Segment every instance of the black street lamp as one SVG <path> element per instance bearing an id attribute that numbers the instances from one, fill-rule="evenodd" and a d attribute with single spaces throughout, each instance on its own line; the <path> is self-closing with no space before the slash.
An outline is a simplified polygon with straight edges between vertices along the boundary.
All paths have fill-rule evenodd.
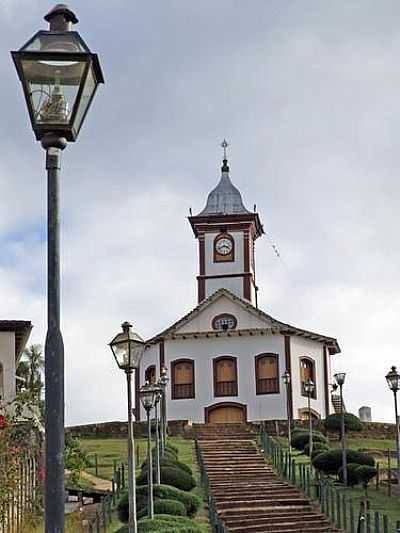
<path id="1" fill-rule="evenodd" d="M 158 407 L 162 398 L 162 390 L 158 382 L 157 385 L 158 388 L 155 399 L 155 423 L 156 445 L 156 484 L 161 484 L 160 469 L 160 437 L 159 430 L 160 432 L 159 419 L 159 411 Z"/>
<path id="2" fill-rule="evenodd" d="M 311 397 L 313 394 L 315 389 L 315 385 L 313 381 L 311 379 L 307 379 L 304 383 L 304 390 L 307 395 L 308 401 L 308 406 L 309 428 L 309 452 L 310 458 L 312 457 L 313 445 L 312 425 L 311 408 Z"/>
<path id="3" fill-rule="evenodd" d="M 150 411 L 155 407 L 156 398 L 160 391 L 159 387 L 152 385 L 147 381 L 140 389 L 139 393 L 141 401 L 147 415 L 148 437 L 148 448 L 147 461 L 148 473 L 147 477 L 148 485 L 148 517 L 153 520 L 154 517 L 153 487 L 153 472 L 151 442 L 151 422 Z"/>
<path id="4" fill-rule="evenodd" d="M 342 458 L 343 482 L 347 486 L 347 458 L 346 451 L 345 428 L 345 414 L 343 398 L 343 387 L 345 380 L 346 375 L 343 371 L 338 373 L 334 374 L 334 378 L 340 390 L 341 424 L 341 436 Z"/>
<path id="5" fill-rule="evenodd" d="M 129 533 L 137 533 L 136 500 L 136 491 L 134 441 L 132 410 L 132 375 L 133 371 L 138 369 L 145 349 L 145 344 L 142 338 L 136 333 L 131 331 L 132 325 L 128 322 L 122 323 L 122 333 L 118 333 L 109 344 L 117 364 L 120 369 L 124 370 L 127 380 L 128 418 L 128 489 L 129 511 L 128 527 Z"/>
<path id="6" fill-rule="evenodd" d="M 167 374 L 167 370 L 164 366 L 161 369 L 161 375 L 159 379 L 159 384 L 162 390 L 161 407 L 161 445 L 162 455 L 164 455 L 167 438 L 167 405 L 166 390 L 169 380 Z"/>
<path id="7" fill-rule="evenodd" d="M 398 412 L 397 397 L 397 393 L 400 389 L 400 374 L 397 370 L 395 366 L 392 366 L 390 372 L 386 375 L 386 379 L 389 387 L 392 391 L 394 395 L 395 416 L 396 428 L 396 439 L 397 461 L 397 473 L 398 483 L 400 486 L 400 421 Z"/>
<path id="8" fill-rule="evenodd" d="M 38 31 L 20 50 L 11 52 L 24 92 L 34 134 L 46 151 L 46 168 L 48 172 L 48 327 L 45 346 L 45 390 L 46 412 L 45 416 L 46 444 L 46 527 L 45 532 L 64 532 L 64 350 L 60 324 L 60 223 L 59 208 L 60 154 L 70 140 L 75 142 L 98 85 L 104 81 L 97 55 L 92 53 L 77 32 L 71 31 L 72 25 L 79 22 L 74 13 L 64 4 L 58 4 L 44 17 L 49 23 L 49 31 Z"/>
<path id="9" fill-rule="evenodd" d="M 282 379 L 284 384 L 286 388 L 286 399 L 287 415 L 288 437 L 288 442 L 289 454 L 291 455 L 292 451 L 291 444 L 291 426 L 292 422 L 291 420 L 290 397 L 290 390 L 291 376 L 289 372 L 285 371 L 286 372 L 282 375 Z"/>

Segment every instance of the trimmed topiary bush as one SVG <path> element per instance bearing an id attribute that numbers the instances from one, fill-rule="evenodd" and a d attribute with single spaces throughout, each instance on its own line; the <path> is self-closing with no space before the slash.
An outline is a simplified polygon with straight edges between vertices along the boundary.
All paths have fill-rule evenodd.
<path id="1" fill-rule="evenodd" d="M 292 438 L 292 445 L 295 449 L 300 450 L 304 450 L 304 447 L 308 444 L 309 440 L 309 432 L 297 432 Z M 318 442 L 328 444 L 328 440 L 322 433 L 318 432 L 313 432 L 313 443 L 315 444 Z"/>
<path id="2" fill-rule="evenodd" d="M 317 443 L 313 443 L 313 458 L 316 454 L 315 452 L 321 453 L 323 451 L 327 451 L 330 449 L 328 444 L 326 444 L 322 442 L 315 442 Z M 304 447 L 304 451 L 303 449 L 304 454 L 309 455 L 309 445 L 308 442 Z"/>
<path id="3" fill-rule="evenodd" d="M 362 465 L 357 468 L 357 475 L 360 483 L 361 482 L 362 483 L 367 495 L 367 492 L 368 484 L 377 474 L 377 470 L 375 467 L 367 465 Z"/>
<path id="4" fill-rule="evenodd" d="M 186 509 L 183 503 L 176 500 L 162 499 L 156 499 L 154 502 L 154 514 L 163 514 L 177 516 L 187 516 Z M 147 505 L 137 510 L 137 519 L 147 517 L 148 513 L 148 509 Z"/>
<path id="5" fill-rule="evenodd" d="M 358 468 L 359 470 L 360 465 L 356 463 L 348 463 L 347 466 L 347 486 L 353 487 L 359 483 Z M 343 483 L 343 467 L 340 467 L 338 471 L 338 477 L 341 483 Z"/>
<path id="6" fill-rule="evenodd" d="M 160 466 L 175 467 L 177 467 L 184 471 L 190 475 L 192 475 L 192 470 L 189 466 L 184 463 L 182 463 L 178 460 L 167 457 L 160 457 Z M 147 457 L 142 464 L 141 467 L 142 470 L 147 468 L 147 463 L 148 465 Z M 155 464 L 155 458 L 153 455 L 153 468 Z"/>
<path id="7" fill-rule="evenodd" d="M 181 517 L 168 515 L 155 515 L 154 520 L 144 519 L 138 520 L 138 533 L 203 533 L 203 530 L 201 526 L 195 522 L 185 517 Z M 124 533 L 128 530 L 124 530 L 120 533 Z"/>
<path id="8" fill-rule="evenodd" d="M 327 452 L 323 452 L 319 454 L 313 459 L 312 463 L 315 468 L 327 474 L 337 474 L 342 464 L 342 449 L 335 449 Z M 346 454 L 348 463 L 355 463 L 362 465 L 375 466 L 375 459 L 370 455 L 353 450 L 347 449 Z"/>
<path id="9" fill-rule="evenodd" d="M 196 483 L 193 476 L 175 466 L 174 467 L 164 466 L 160 470 L 161 483 L 172 486 L 185 491 L 189 491 L 195 487 Z M 145 485 L 147 482 L 147 471 L 145 468 L 138 477 L 137 482 L 138 485 Z M 154 476 L 154 469 L 153 474 Z"/>
<path id="10" fill-rule="evenodd" d="M 363 427 L 363 424 L 360 419 L 356 416 L 350 413 L 344 413 L 345 423 L 345 431 L 362 431 Z M 332 414 L 327 417 L 324 421 L 325 428 L 329 431 L 336 432 L 340 435 L 341 429 L 341 414 Z"/>
<path id="11" fill-rule="evenodd" d="M 177 456 L 178 456 L 179 451 L 177 447 L 174 446 L 168 442 L 168 443 L 165 444 L 165 450 L 169 451 L 173 453 Z"/>
<path id="12" fill-rule="evenodd" d="M 193 493 L 186 492 L 171 486 L 162 484 L 153 486 L 153 493 L 155 500 L 174 500 L 183 504 L 186 510 L 186 514 L 190 517 L 194 517 L 200 508 L 201 504 L 201 499 Z M 119 518 L 121 522 L 128 522 L 129 510 L 128 495 L 126 492 L 121 498 L 118 503 L 117 509 Z M 136 496 L 137 508 L 140 509 L 144 508 L 147 504 L 147 485 L 143 485 L 136 488 Z"/>

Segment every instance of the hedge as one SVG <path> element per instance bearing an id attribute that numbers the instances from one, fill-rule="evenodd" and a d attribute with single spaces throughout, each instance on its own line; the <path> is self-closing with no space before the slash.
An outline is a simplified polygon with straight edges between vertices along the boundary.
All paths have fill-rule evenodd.
<path id="1" fill-rule="evenodd" d="M 292 439 L 291 443 L 294 448 L 300 450 L 304 450 L 304 448 L 309 441 L 309 433 L 304 431 L 302 432 L 296 432 Z M 313 432 L 313 444 L 318 442 L 328 444 L 328 440 L 322 433 L 318 432 Z"/>
<path id="2" fill-rule="evenodd" d="M 367 489 L 368 484 L 370 480 L 374 478 L 377 474 L 377 470 L 375 467 L 367 465 L 362 465 L 358 467 L 357 471 L 357 475 L 364 488 Z"/>
<path id="3" fill-rule="evenodd" d="M 160 484 L 162 485 L 153 485 L 153 494 L 155 500 L 173 500 L 181 503 L 185 506 L 186 514 L 190 517 L 194 517 L 200 508 L 201 504 L 201 499 L 196 495 L 178 489 L 172 486 Z M 124 493 L 120 499 L 117 506 L 118 516 L 121 522 L 128 523 L 129 511 L 128 493 Z M 147 485 L 136 486 L 136 496 L 137 508 L 141 509 L 147 505 Z"/>
<path id="4" fill-rule="evenodd" d="M 181 462 L 176 459 L 173 459 L 169 457 L 160 457 L 160 466 L 175 467 L 175 466 L 183 470 L 190 475 L 192 475 L 192 470 L 189 466 L 184 463 Z M 146 468 L 147 468 L 148 461 L 146 457 L 141 466 L 142 470 Z M 153 456 L 153 468 L 155 465 L 155 456 Z"/>
<path id="5" fill-rule="evenodd" d="M 330 449 L 328 444 L 321 442 L 315 442 L 317 443 L 313 443 L 313 455 L 314 457 L 314 452 L 318 451 L 318 453 L 321 453 L 323 451 L 327 451 Z M 303 449 L 304 454 L 309 455 L 309 443 L 307 443 L 304 447 L 304 451 Z"/>
<path id="6" fill-rule="evenodd" d="M 168 515 L 155 515 L 154 520 L 144 519 L 138 520 L 138 533 L 203 533 L 203 528 L 195 522 L 187 518 Z M 118 532 L 121 533 L 127 533 L 127 529 Z"/>
<path id="7" fill-rule="evenodd" d="M 356 416 L 350 413 L 344 413 L 345 425 L 345 431 L 362 431 L 364 426 L 360 419 Z M 324 421 L 324 425 L 327 430 L 337 432 L 341 432 L 341 414 L 332 414 L 327 417 Z"/>
<path id="8" fill-rule="evenodd" d="M 162 514 L 178 516 L 187 516 L 186 508 L 185 508 L 184 504 L 176 500 L 162 499 L 158 499 L 154 501 L 154 514 Z M 139 519 L 148 516 L 148 507 L 147 505 L 137 510 L 137 518 Z"/>
<path id="9" fill-rule="evenodd" d="M 182 490 L 189 491 L 197 485 L 193 477 L 193 476 L 182 470 L 176 467 L 165 466 L 160 468 L 160 476 L 162 484 L 167 484 Z M 143 485 L 147 483 L 147 471 L 145 468 L 138 477 L 137 482 L 138 485 Z M 153 469 L 153 476 L 155 473 Z"/>
<path id="10" fill-rule="evenodd" d="M 322 471 L 327 474 L 337 474 L 342 464 L 342 449 L 336 449 L 327 452 L 323 452 L 319 454 L 313 459 L 312 463 L 315 468 Z M 346 455 L 348 463 L 356 463 L 359 465 L 375 466 L 375 461 L 372 456 L 364 453 L 349 449 L 346 450 Z"/>
<path id="11" fill-rule="evenodd" d="M 357 471 L 360 467 L 360 465 L 356 463 L 348 463 L 347 466 L 347 485 L 351 487 L 356 486 L 359 482 L 359 477 Z M 341 483 L 343 483 L 344 482 L 343 477 L 343 467 L 340 467 L 338 471 L 338 476 Z"/>

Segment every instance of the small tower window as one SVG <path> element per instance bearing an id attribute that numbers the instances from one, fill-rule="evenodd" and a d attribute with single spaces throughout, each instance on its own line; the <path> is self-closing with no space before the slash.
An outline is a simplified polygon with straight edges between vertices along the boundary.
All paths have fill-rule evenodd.
<path id="1" fill-rule="evenodd" d="M 212 328 L 215 330 L 221 330 L 225 331 L 229 330 L 234 329 L 237 327 L 237 321 L 236 317 L 230 314 L 225 313 L 223 314 L 217 315 L 212 321 Z"/>

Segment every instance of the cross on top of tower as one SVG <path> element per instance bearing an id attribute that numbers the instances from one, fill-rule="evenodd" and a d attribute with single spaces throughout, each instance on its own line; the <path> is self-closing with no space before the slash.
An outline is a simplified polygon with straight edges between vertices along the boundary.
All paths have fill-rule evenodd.
<path id="1" fill-rule="evenodd" d="M 229 145 L 225 138 L 221 144 L 222 149 L 223 147 L 223 162 L 222 171 L 225 172 L 229 172 L 229 167 L 227 163 L 227 155 L 226 150 Z"/>

